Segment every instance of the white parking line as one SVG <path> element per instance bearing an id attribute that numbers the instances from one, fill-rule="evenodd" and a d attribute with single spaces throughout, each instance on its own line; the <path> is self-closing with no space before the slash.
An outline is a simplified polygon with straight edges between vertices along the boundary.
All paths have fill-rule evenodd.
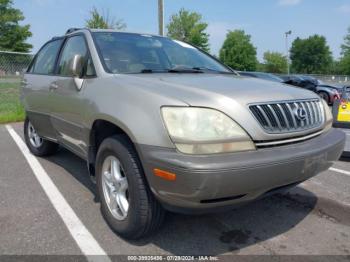
<path id="1" fill-rule="evenodd" d="M 111 261 L 104 250 L 101 247 L 92 235 L 80 220 L 48 175 L 40 163 L 34 155 L 32 155 L 26 145 L 21 138 L 10 125 L 5 125 L 8 131 L 15 142 L 26 159 L 37 179 L 54 207 L 62 219 L 74 239 L 84 255 L 86 255 L 89 261 Z"/>
<path id="2" fill-rule="evenodd" d="M 340 173 L 345 175 L 350 176 L 350 172 L 345 170 L 334 168 L 329 168 L 329 170 L 335 172 Z"/>

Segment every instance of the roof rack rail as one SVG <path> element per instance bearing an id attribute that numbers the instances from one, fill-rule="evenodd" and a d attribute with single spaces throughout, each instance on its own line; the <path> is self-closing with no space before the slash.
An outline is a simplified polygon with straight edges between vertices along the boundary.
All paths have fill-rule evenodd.
<path id="1" fill-rule="evenodd" d="M 66 35 L 74 32 L 80 30 L 84 28 L 70 28 L 66 31 L 65 35 L 66 33 Z"/>

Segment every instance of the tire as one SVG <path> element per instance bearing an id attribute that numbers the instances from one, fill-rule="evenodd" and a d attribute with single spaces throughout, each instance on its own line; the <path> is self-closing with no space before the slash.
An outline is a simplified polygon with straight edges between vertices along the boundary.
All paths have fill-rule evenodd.
<path id="1" fill-rule="evenodd" d="M 125 135 L 117 135 L 112 137 L 105 139 L 100 146 L 97 154 L 96 167 L 96 179 L 102 214 L 110 227 L 119 235 L 126 239 L 135 240 L 151 234 L 157 230 L 161 225 L 165 214 L 164 210 L 160 204 L 154 197 L 150 190 L 145 177 L 141 163 L 131 141 Z M 120 185 L 125 183 L 125 179 L 127 182 L 127 189 L 123 191 L 121 188 L 126 188 Z M 117 175 L 113 175 L 112 166 L 118 167 L 113 170 L 118 170 Z M 122 207 L 125 202 L 125 198 L 128 202 L 128 208 Z M 116 185 L 111 180 L 124 182 Z M 114 178 L 119 176 L 119 181 Z M 127 210 L 126 214 L 121 210 Z"/>
<path id="2" fill-rule="evenodd" d="M 319 91 L 319 96 L 327 102 L 327 104 L 330 104 L 330 99 L 329 95 L 325 92 L 321 91 L 320 93 Z"/>
<path id="3" fill-rule="evenodd" d="M 52 155 L 56 153 L 58 151 L 59 145 L 56 143 L 40 138 L 36 133 L 35 129 L 27 117 L 25 120 L 24 125 L 24 135 L 26 144 L 32 154 L 39 157 Z M 35 145 L 33 141 L 30 132 L 34 132 L 29 130 L 33 129 L 39 140 L 42 142 Z"/>

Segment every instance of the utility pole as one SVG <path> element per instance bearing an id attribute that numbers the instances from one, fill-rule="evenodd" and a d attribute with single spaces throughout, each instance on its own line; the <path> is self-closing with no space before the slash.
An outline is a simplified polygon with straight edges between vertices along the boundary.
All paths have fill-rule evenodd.
<path id="1" fill-rule="evenodd" d="M 289 76 L 290 74 L 290 54 L 289 49 L 288 36 L 292 34 L 292 31 L 290 30 L 286 32 L 285 31 L 286 45 L 286 50 L 287 66 L 287 72 Z"/>
<path id="2" fill-rule="evenodd" d="M 163 0 L 158 0 L 158 14 L 159 30 L 159 35 L 163 36 L 164 34 L 164 4 Z"/>

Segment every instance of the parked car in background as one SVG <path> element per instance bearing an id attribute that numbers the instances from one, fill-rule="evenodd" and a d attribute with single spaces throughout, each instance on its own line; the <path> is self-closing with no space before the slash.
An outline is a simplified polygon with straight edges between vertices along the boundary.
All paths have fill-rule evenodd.
<path id="1" fill-rule="evenodd" d="M 341 98 L 342 87 L 340 86 L 325 84 L 323 84 L 325 83 L 321 84 L 316 87 L 317 91 L 317 92 L 328 104 L 333 105 L 334 101 Z"/>
<path id="2" fill-rule="evenodd" d="M 270 73 L 258 72 L 253 72 L 239 71 L 241 72 L 237 72 L 242 76 L 244 76 L 257 78 L 271 81 L 276 82 L 283 83 L 284 81 L 283 79 L 275 75 Z"/>
<path id="3" fill-rule="evenodd" d="M 341 98 L 337 101 L 335 101 L 335 102 L 332 109 L 333 113 L 333 127 L 340 128 L 344 128 L 349 129 L 350 127 L 350 102 L 349 87 L 344 85 L 341 89 Z M 349 143 L 347 143 L 348 145 L 347 147 L 347 151 L 350 151 L 349 149 L 350 149 Z"/>
<path id="4" fill-rule="evenodd" d="M 316 93 L 322 98 L 330 105 L 333 105 L 334 101 L 338 99 L 340 99 L 341 87 L 339 86 L 327 84 L 311 76 L 301 75 L 285 75 L 280 77 L 286 82 L 284 83 L 307 89 L 312 91 Z"/>
<path id="5" fill-rule="evenodd" d="M 316 90 L 317 82 L 314 81 L 310 79 L 308 79 L 299 75 L 283 75 L 279 77 L 283 79 L 285 83 L 292 85 L 310 90 L 315 92 Z"/>

